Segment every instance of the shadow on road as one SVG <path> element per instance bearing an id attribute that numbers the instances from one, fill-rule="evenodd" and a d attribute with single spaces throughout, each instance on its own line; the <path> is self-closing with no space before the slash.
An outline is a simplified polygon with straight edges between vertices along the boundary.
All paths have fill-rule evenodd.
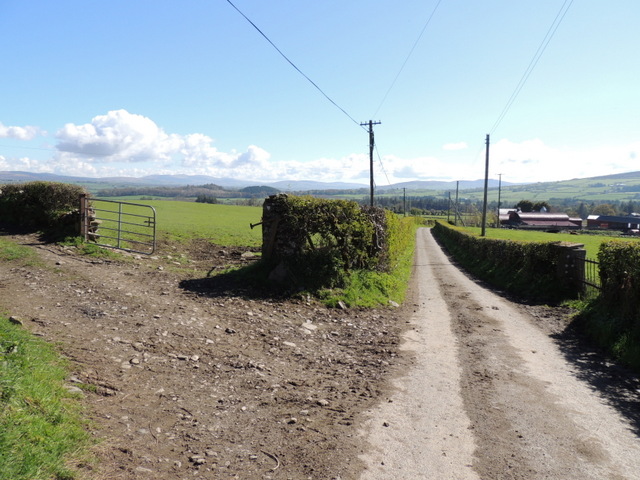
<path id="1" fill-rule="evenodd" d="M 602 350 L 596 347 L 579 331 L 579 327 L 574 323 L 568 326 L 563 332 L 552 335 L 566 359 L 575 367 L 576 376 L 584 382 L 629 421 L 634 434 L 640 437 L 640 375 L 618 364 Z"/>
<path id="2" fill-rule="evenodd" d="M 627 419 L 634 434 L 640 437 L 640 375 L 621 365 L 614 360 L 604 350 L 599 348 L 583 334 L 578 323 L 574 321 L 558 333 L 549 334 L 553 339 L 568 362 L 574 366 L 576 376 L 595 392 L 601 396 L 607 404 L 616 409 L 623 417 Z M 527 306 L 545 305 L 545 302 L 529 300 L 500 290 L 470 273 L 453 257 L 443 247 L 443 251 L 447 256 L 452 264 L 456 265 L 470 280 L 514 303 Z M 558 310 L 558 317 L 566 316 L 558 305 L 550 305 L 550 308 Z"/>

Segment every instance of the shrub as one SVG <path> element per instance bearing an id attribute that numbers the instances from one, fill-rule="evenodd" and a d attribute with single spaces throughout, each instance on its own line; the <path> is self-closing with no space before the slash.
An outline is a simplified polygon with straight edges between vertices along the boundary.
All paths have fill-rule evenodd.
<path id="1" fill-rule="evenodd" d="M 0 186 L 0 220 L 8 224 L 36 231 L 40 231 L 62 235 L 75 233 L 76 225 L 78 219 L 79 195 L 87 193 L 82 186 L 51 182 L 36 181 L 22 184 L 9 184 Z"/>

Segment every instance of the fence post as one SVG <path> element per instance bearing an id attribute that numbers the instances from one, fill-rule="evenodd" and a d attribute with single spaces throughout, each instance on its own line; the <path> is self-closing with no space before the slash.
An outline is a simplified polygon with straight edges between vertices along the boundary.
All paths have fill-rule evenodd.
<path id="1" fill-rule="evenodd" d="M 79 197 L 80 204 L 79 208 L 80 212 L 79 221 L 80 221 L 79 230 L 79 234 L 87 241 L 88 228 L 88 224 L 87 211 L 88 201 L 87 194 L 82 193 L 84 194 L 80 194 L 80 199 Z"/>

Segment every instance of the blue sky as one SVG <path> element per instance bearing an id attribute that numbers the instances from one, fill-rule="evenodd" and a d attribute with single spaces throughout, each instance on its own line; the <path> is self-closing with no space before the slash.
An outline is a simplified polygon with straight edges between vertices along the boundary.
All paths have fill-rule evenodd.
<path id="1" fill-rule="evenodd" d="M 188 0 L 181 2 L 140 0 L 111 2 L 0 0 L 0 40 L 3 46 L 0 82 L 0 170 L 21 170 L 86 176 L 141 175 L 164 173 L 203 174 L 264 182 L 289 179 L 368 183 L 368 133 L 358 123 L 376 120 L 375 184 L 379 185 L 414 180 L 471 180 L 484 177 L 484 135 L 491 133 L 490 177 L 512 182 L 548 181 L 640 170 L 640 35 L 640 2 L 625 0 L 600 1 L 426 0 L 326 0 L 311 2 L 288 0 L 232 0 L 278 47 L 346 113 L 334 106 L 284 59 L 226 0 Z M 514 102 L 498 126 L 496 122 L 560 12 L 567 12 Z"/>

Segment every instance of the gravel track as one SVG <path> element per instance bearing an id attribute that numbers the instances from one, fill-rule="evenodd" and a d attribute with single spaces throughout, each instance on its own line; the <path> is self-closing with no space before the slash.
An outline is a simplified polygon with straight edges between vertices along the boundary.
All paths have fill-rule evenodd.
<path id="1" fill-rule="evenodd" d="M 565 326 L 549 320 L 551 308 L 519 306 L 486 289 L 455 267 L 441 250 L 427 229 L 422 229 L 418 236 L 413 295 L 415 310 L 402 347 L 417 359 L 410 370 L 394 382 L 395 390 L 386 403 L 369 411 L 369 420 L 363 434 L 374 447 L 361 457 L 368 463 L 361 479 L 635 479 L 640 478 L 640 440 L 639 436 L 640 384 L 636 376 L 610 363 L 604 357 L 570 341 Z"/>

